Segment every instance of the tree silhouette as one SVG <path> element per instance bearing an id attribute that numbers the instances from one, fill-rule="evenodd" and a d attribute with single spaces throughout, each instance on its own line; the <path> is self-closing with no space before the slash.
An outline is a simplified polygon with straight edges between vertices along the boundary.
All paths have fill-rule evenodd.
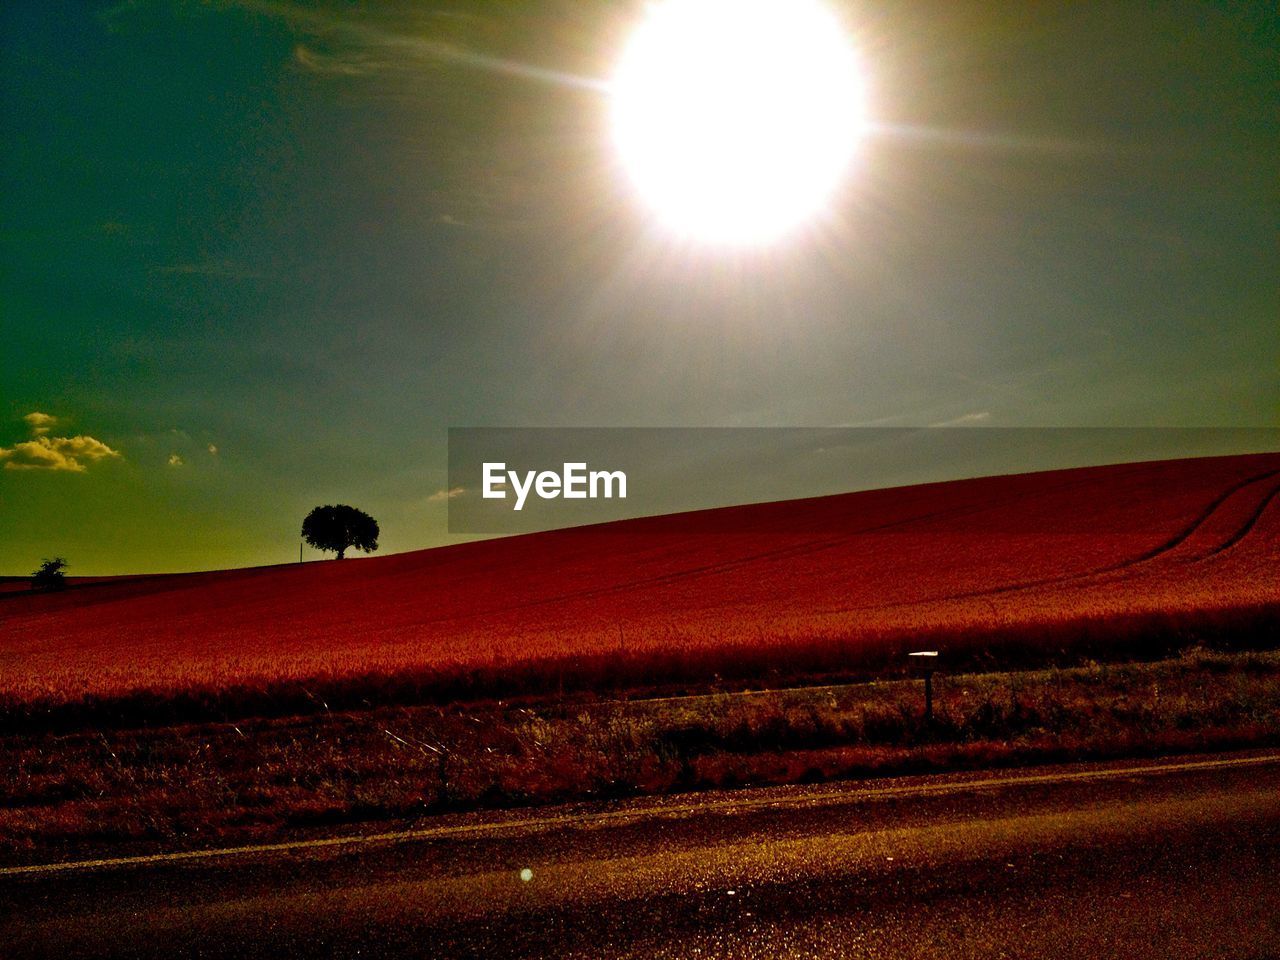
<path id="1" fill-rule="evenodd" d="M 64 558 L 60 557 L 42 559 L 40 567 L 31 575 L 32 589 L 47 590 L 57 590 L 65 587 L 65 576 L 64 571 L 68 564 Z"/>
<path id="2" fill-rule="evenodd" d="M 346 505 L 328 505 L 315 507 L 302 522 L 301 534 L 306 543 L 315 548 L 337 554 L 337 559 L 343 559 L 347 549 L 353 547 L 366 553 L 378 550 L 379 525 L 371 516 L 356 508 Z"/>

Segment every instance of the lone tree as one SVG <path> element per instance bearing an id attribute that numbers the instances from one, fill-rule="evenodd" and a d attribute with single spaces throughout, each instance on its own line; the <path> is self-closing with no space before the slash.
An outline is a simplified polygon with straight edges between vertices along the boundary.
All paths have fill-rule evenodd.
<path id="1" fill-rule="evenodd" d="M 356 508 L 346 505 L 328 505 L 315 507 L 302 522 L 301 534 L 306 543 L 315 548 L 337 554 L 337 559 L 343 559 L 347 549 L 352 547 L 367 553 L 378 550 L 379 525 L 371 516 Z"/>
<path id="2" fill-rule="evenodd" d="M 40 566 L 31 576 L 32 588 L 38 590 L 57 590 L 65 587 L 65 576 L 64 571 L 68 564 L 64 558 L 60 557 L 43 559 Z"/>

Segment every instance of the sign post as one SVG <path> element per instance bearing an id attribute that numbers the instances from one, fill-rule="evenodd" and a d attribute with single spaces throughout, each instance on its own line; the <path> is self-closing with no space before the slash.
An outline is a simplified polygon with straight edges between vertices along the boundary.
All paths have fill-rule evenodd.
<path id="1" fill-rule="evenodd" d="M 925 703 L 924 718 L 926 723 L 932 723 L 933 715 L 932 678 L 937 666 L 939 651 L 933 650 L 931 651 L 917 651 L 908 653 L 908 659 L 913 673 L 923 675 L 925 688 Z"/>

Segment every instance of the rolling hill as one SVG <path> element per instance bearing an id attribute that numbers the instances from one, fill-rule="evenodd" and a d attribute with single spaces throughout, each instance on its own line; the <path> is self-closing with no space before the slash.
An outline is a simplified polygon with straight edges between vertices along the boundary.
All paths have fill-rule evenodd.
<path id="1" fill-rule="evenodd" d="M 9 711 L 127 698 L 149 702 L 258 694 L 263 698 L 375 702 L 381 696 L 459 696 L 700 682 L 720 676 L 759 680 L 880 669 L 914 645 L 939 646 L 951 662 L 1026 662 L 1068 655 L 1143 654 L 1205 636 L 1253 645 L 1273 643 L 1280 593 L 1280 453 L 1118 465 L 957 481 L 620 522 L 363 559 L 170 576 L 107 578 L 48 595 L 0 594 L 0 695 Z"/>

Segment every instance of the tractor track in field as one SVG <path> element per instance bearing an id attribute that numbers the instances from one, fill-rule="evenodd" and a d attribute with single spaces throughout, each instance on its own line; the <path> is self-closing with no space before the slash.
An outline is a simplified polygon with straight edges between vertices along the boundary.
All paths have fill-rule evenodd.
<path id="1" fill-rule="evenodd" d="M 898 608 L 922 604 L 994 595 L 1037 587 L 1070 583 L 1130 570 L 1135 567 L 1170 555 L 1206 525 L 1231 497 L 1255 484 L 1280 476 L 1280 470 L 1273 470 L 1237 481 L 1216 497 L 1183 529 L 1160 545 L 1133 558 L 1082 572 L 937 597 L 837 609 L 829 612 Z M 679 581 L 692 577 L 713 575 L 764 560 L 768 561 L 787 560 L 835 548 L 860 536 L 925 520 L 979 513 L 990 505 L 973 505 L 966 507 L 920 515 L 818 541 L 761 553 L 695 569 L 677 572 L 645 580 L 533 602 L 522 606 L 531 606 L 571 599 L 584 599 Z M 1256 525 L 1266 507 L 1280 492 L 1278 484 L 1268 492 L 1246 521 L 1228 540 L 1200 559 L 1216 555 L 1238 544 Z M 1088 481 L 1073 481 L 1054 488 L 1056 492 Z"/>
<path id="2" fill-rule="evenodd" d="M 1223 553 L 1240 543 L 1257 525 L 1268 508 L 1280 493 L 1280 485 L 1276 485 L 1264 498 L 1249 516 L 1246 521 L 1234 534 L 1208 553 L 1198 558 L 1199 562 L 1206 561 Z"/>
<path id="3" fill-rule="evenodd" d="M 1280 469 L 1264 473 L 1233 485 L 1212 502 L 1187 528 L 1164 544 L 1130 561 L 1115 565 L 1112 569 L 1122 569 L 1172 554 L 1208 524 L 1215 514 L 1237 493 L 1249 487 L 1280 475 Z M 1228 541 L 1206 556 L 1220 552 L 1240 541 L 1254 525 L 1258 517 L 1278 488 L 1273 488 L 1250 514 L 1250 518 Z M 1097 572 L 1108 572 L 1104 569 Z"/>
<path id="4" fill-rule="evenodd" d="M 1188 542 L 1212 520 L 1214 516 L 1233 496 L 1255 484 L 1280 476 L 1280 470 L 1272 470 L 1235 483 L 1220 494 L 1184 529 L 1160 545 L 1133 558 L 1079 573 L 1039 579 L 977 590 L 910 600 L 829 609 L 822 612 L 831 614 L 872 610 L 892 609 L 992 596 L 1040 587 L 1076 584 L 1117 574 L 1125 574 L 1140 566 L 1162 559 L 1179 559 L 1185 562 L 1202 562 L 1218 556 L 1239 544 L 1254 529 L 1269 505 L 1280 493 L 1280 484 L 1267 491 L 1256 506 L 1230 536 L 1211 550 L 1200 555 L 1183 558 L 1176 556 L 1177 550 Z"/>

